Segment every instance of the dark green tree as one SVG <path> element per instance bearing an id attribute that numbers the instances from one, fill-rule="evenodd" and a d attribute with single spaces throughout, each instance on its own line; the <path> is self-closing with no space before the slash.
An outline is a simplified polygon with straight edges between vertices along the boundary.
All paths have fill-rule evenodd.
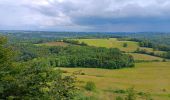
<path id="1" fill-rule="evenodd" d="M 129 44 L 125 43 L 124 42 L 123 47 L 128 47 L 128 45 Z"/>
<path id="2" fill-rule="evenodd" d="M 52 67 L 48 66 L 51 64 L 48 62 L 36 60 L 27 62 L 20 63 L 16 62 L 13 62 L 12 57 L 13 59 L 13 54 L 11 48 L 7 47 L 6 44 L 6 38 L 2 37 L 0 37 L 0 99 L 7 100 L 5 99 L 26 100 L 31 100 L 29 99 L 36 100 L 63 100 L 69 100 L 74 98 L 76 90 L 77 90 L 75 86 L 76 79 L 74 75 L 70 76 L 63 76 L 60 70 L 57 70 Z"/>

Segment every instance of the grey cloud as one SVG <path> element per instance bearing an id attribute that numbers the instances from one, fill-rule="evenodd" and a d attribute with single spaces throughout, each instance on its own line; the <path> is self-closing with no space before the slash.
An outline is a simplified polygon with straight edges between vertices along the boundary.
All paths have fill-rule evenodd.
<path id="1" fill-rule="evenodd" d="M 101 29 L 101 27 L 106 26 L 104 30 L 112 30 L 121 29 L 117 27 L 120 27 L 124 26 L 125 30 L 127 30 L 127 26 L 124 25 L 128 25 L 129 30 L 141 30 L 139 29 L 143 26 L 140 25 L 145 25 L 147 30 L 148 29 L 154 29 L 150 27 L 151 25 L 157 27 L 162 25 L 163 26 L 167 25 L 170 21 L 170 13 L 169 15 L 170 7 L 170 1 L 168 0 L 43 0 L 39 1 L 33 0 L 0 0 L 0 16 L 4 17 L 0 17 L 0 21 L 4 23 L 4 24 L 13 25 L 18 24 L 23 25 L 36 26 L 41 28 L 45 28 L 54 27 L 62 29 L 64 29 L 60 27 L 70 28 L 72 26 L 73 29 L 76 29 L 78 27 L 83 29 L 81 30 L 87 29 L 92 30 Z M 157 24 L 160 23 L 160 25 L 155 25 L 153 24 Z M 136 26 L 141 26 L 139 27 L 134 27 Z"/>

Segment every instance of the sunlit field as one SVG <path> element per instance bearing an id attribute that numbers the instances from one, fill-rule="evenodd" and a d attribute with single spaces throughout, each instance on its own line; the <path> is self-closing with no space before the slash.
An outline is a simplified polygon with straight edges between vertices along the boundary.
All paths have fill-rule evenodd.
<path id="1" fill-rule="evenodd" d="M 156 60 L 161 61 L 164 59 L 162 58 L 153 56 L 145 54 L 132 53 L 128 53 L 133 56 L 135 60 L 141 60 L 148 61 L 152 61 Z"/>
<path id="2" fill-rule="evenodd" d="M 112 48 L 118 48 L 122 51 L 129 52 L 133 52 L 134 51 L 139 47 L 137 42 L 127 41 L 119 41 L 115 38 L 112 38 L 108 39 L 76 39 L 80 42 L 82 42 L 86 43 L 91 46 L 101 47 Z M 128 46 L 127 47 L 123 47 L 124 42 L 125 44 L 126 42 Z"/>
<path id="3" fill-rule="evenodd" d="M 92 68 L 62 68 L 60 69 L 65 70 L 71 73 L 75 71 L 81 71 L 86 74 L 84 75 L 79 75 L 77 76 L 81 83 L 79 83 L 80 87 L 84 88 L 83 87 L 87 81 L 92 81 L 96 83 L 98 91 L 97 93 L 98 94 L 102 95 L 98 97 L 102 100 L 104 99 L 109 100 L 113 100 L 113 99 L 117 94 L 108 91 L 119 89 L 126 89 L 130 87 L 134 87 L 137 91 L 151 93 L 151 95 L 154 99 L 155 100 L 169 100 L 170 98 L 170 79 L 170 69 L 169 71 L 170 66 L 170 62 L 164 62 L 166 63 L 160 62 L 155 62 L 153 63 L 137 63 L 135 68 L 129 68 L 117 70 L 98 69 Z M 97 94 L 96 93 L 94 91 L 93 95 Z M 90 91 L 89 93 L 87 92 L 88 96 L 89 95 Z"/>

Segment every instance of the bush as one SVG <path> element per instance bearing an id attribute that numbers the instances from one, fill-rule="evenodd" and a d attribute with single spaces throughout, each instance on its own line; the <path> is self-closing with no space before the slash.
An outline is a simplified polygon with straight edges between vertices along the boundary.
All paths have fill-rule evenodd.
<path id="1" fill-rule="evenodd" d="M 83 73 L 82 71 L 81 75 L 85 75 L 84 71 Z"/>
<path id="2" fill-rule="evenodd" d="M 162 62 L 166 62 L 168 60 L 164 59 L 163 58 Z"/>
<path id="3" fill-rule="evenodd" d="M 90 81 L 86 83 L 85 88 L 86 90 L 90 91 L 94 91 L 96 88 L 96 86 L 94 82 L 93 82 Z"/>
<path id="4" fill-rule="evenodd" d="M 128 94 L 127 95 L 125 99 L 126 100 L 136 100 L 136 90 L 135 92 L 134 88 L 129 88 L 127 91 Z"/>
<path id="5" fill-rule="evenodd" d="M 128 47 L 128 45 L 129 44 L 125 43 L 124 42 L 123 47 Z"/>
<path id="6" fill-rule="evenodd" d="M 19 63 L 15 64 L 16 62 L 13 61 L 13 54 L 12 50 L 8 47 L 7 48 L 5 42 L 6 44 L 5 37 L 3 40 L 0 36 L 0 100 L 71 100 L 75 97 L 75 93 L 77 89 L 75 85 L 76 81 L 76 79 L 75 75 L 67 76 L 63 75 L 61 71 L 59 70 L 54 70 L 54 68 L 48 66 L 49 64 L 44 59 L 40 61 L 36 59 L 36 60 L 28 62 Z"/>
<path id="7" fill-rule="evenodd" d="M 118 90 L 114 90 L 115 94 L 116 93 L 124 94 L 128 92 L 125 90 L 120 90 L 122 89 Z"/>
<path id="8" fill-rule="evenodd" d="M 150 94 L 151 93 L 138 92 L 140 93 L 136 93 L 140 96 L 142 97 L 140 98 L 143 98 L 145 100 L 153 100 Z"/>
<path id="9" fill-rule="evenodd" d="M 119 96 L 115 98 L 117 99 L 115 100 L 125 100 L 121 97 Z"/>

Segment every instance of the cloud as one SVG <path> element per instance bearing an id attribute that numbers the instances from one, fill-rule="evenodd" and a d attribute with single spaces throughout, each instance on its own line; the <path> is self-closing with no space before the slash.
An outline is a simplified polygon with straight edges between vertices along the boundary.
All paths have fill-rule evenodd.
<path id="1" fill-rule="evenodd" d="M 169 15 L 170 7 L 170 0 L 0 0 L 0 29 L 9 28 L 25 29 L 50 30 L 56 30 L 87 31 L 161 31 L 168 30 L 167 26 L 169 25 L 170 19 L 170 13 Z"/>

